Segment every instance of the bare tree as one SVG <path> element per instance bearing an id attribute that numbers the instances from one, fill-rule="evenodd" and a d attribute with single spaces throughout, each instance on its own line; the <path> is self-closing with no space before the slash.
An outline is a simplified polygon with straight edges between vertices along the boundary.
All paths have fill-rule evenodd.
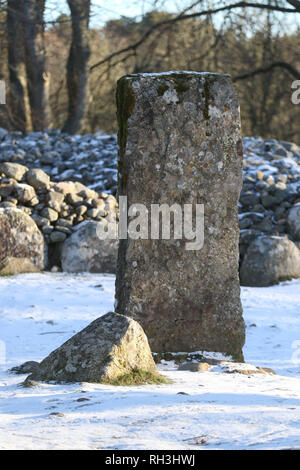
<path id="1" fill-rule="evenodd" d="M 9 90 L 8 95 L 8 102 L 10 118 L 13 127 L 18 130 L 25 131 L 26 129 L 26 121 L 25 98 L 27 83 L 25 67 L 23 44 L 23 4 L 20 4 L 20 0 L 7 0 L 7 33 L 8 55 Z"/>
<path id="2" fill-rule="evenodd" d="M 88 79 L 89 73 L 88 62 L 90 54 L 89 37 L 90 0 L 68 0 L 69 7 L 71 12 L 72 24 L 72 39 L 67 66 L 67 83 L 69 103 L 68 106 L 68 116 L 63 131 L 70 133 L 76 133 L 82 127 L 86 113 L 88 98 Z"/>
<path id="3" fill-rule="evenodd" d="M 113 60 L 120 56 L 124 56 L 123 61 L 130 57 L 152 36 L 159 30 L 171 26 L 176 23 L 180 23 L 190 19 L 210 16 L 215 14 L 250 9 L 261 11 L 267 11 L 278 12 L 288 14 L 300 14 L 300 0 L 284 0 L 280 1 L 276 0 L 256 1 L 244 1 L 232 2 L 229 0 L 224 0 L 220 2 L 213 3 L 207 8 L 203 8 L 204 3 L 203 0 L 199 0 L 192 3 L 177 15 L 159 22 L 153 25 L 135 42 L 110 54 L 103 59 L 93 64 L 90 69 L 92 71 L 98 67 L 106 63 L 109 63 L 113 65 Z M 200 7 L 199 11 L 192 11 L 199 6 Z"/>
<path id="4" fill-rule="evenodd" d="M 49 78 L 46 72 L 46 57 L 44 41 L 44 20 L 45 0 L 7 0 L 7 31 L 8 53 L 9 87 L 9 95 L 8 99 L 9 111 L 14 128 L 24 131 L 32 129 L 35 130 L 43 130 L 47 125 L 50 112 L 47 89 L 49 88 Z"/>
<path id="5" fill-rule="evenodd" d="M 23 12 L 24 18 L 23 23 L 24 35 L 25 59 L 28 91 L 31 113 L 32 129 L 38 131 L 44 129 L 47 125 L 49 110 L 47 87 L 49 78 L 46 72 L 46 58 L 44 40 L 44 22 L 45 0 L 21 0 L 17 3 L 23 3 Z"/>

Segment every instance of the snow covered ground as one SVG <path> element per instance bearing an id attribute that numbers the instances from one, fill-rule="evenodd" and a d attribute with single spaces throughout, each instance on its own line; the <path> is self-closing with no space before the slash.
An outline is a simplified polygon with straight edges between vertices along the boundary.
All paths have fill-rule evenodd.
<path id="1" fill-rule="evenodd" d="M 89 274 L 74 275 L 46 273 L 22 275 L 9 278 L 0 278 L 0 449 L 223 449 L 300 449 L 300 281 L 292 281 L 268 288 L 241 288 L 247 332 L 247 341 L 244 351 L 246 361 L 253 364 L 273 368 L 278 375 L 258 375 L 225 374 L 218 365 L 206 372 L 179 371 L 173 362 L 158 366 L 163 373 L 174 380 L 174 384 L 157 386 L 119 387 L 93 384 L 55 385 L 44 384 L 31 389 L 19 386 L 25 377 L 9 374 L 6 369 L 30 360 L 40 360 L 95 318 L 113 309 L 114 287 L 114 276 Z"/>

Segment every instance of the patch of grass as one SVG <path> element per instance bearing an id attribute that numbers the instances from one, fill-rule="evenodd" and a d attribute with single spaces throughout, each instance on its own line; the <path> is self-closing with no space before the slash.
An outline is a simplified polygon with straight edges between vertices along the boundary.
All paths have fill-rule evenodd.
<path id="1" fill-rule="evenodd" d="M 120 386 L 140 385 L 151 384 L 169 384 L 173 382 L 168 378 L 157 373 L 157 374 L 139 369 L 134 369 L 134 370 L 115 379 L 111 380 L 105 379 L 102 383 L 111 385 Z"/>

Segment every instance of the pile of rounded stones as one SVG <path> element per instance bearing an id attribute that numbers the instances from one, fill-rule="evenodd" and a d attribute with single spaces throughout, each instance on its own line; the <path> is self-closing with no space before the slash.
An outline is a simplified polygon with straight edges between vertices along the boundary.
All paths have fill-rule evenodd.
<path id="1" fill-rule="evenodd" d="M 104 219 L 116 218 L 117 203 L 112 195 L 117 193 L 117 141 L 115 135 L 104 135 L 102 131 L 91 134 L 70 136 L 58 130 L 50 130 L 43 132 L 30 132 L 25 135 L 19 132 L 8 132 L 0 127 L 0 207 L 19 207 L 30 215 L 37 223 L 50 247 L 68 237 L 82 222 L 87 220 L 100 222 Z M 300 212 L 300 147 L 293 143 L 256 137 L 245 137 L 243 141 L 244 145 L 244 160 L 243 183 L 239 204 L 240 252 L 241 282 L 246 285 L 266 285 L 294 277 L 300 277 Z M 17 164 L 14 171 L 10 174 L 9 163 Z"/>
<path id="2" fill-rule="evenodd" d="M 18 131 L 9 132 L 0 127 L 0 162 L 10 162 L 23 164 L 29 168 L 39 168 L 45 171 L 54 182 L 63 181 L 79 182 L 98 192 L 105 191 L 116 195 L 117 183 L 117 155 L 118 151 L 116 135 L 106 135 L 100 130 L 92 134 L 80 135 L 71 135 L 63 133 L 59 130 L 49 130 L 42 132 L 29 132 L 25 134 Z"/>
<path id="3" fill-rule="evenodd" d="M 118 216 L 117 211 L 118 205 L 114 196 L 103 192 L 100 194 L 78 182 L 51 182 L 49 175 L 39 168 L 32 169 L 17 163 L 5 162 L 0 164 L 0 208 L 17 208 L 30 215 L 42 232 L 46 241 L 51 244 L 62 242 L 72 233 L 77 225 L 85 221 L 103 221 L 112 222 L 116 221 Z"/>
<path id="4" fill-rule="evenodd" d="M 241 283 L 245 285 L 269 285 L 277 282 L 295 277 L 300 277 L 300 147 L 294 143 L 278 141 L 274 139 L 262 139 L 254 138 L 244 138 L 244 167 L 243 186 L 240 197 L 239 208 Z"/>

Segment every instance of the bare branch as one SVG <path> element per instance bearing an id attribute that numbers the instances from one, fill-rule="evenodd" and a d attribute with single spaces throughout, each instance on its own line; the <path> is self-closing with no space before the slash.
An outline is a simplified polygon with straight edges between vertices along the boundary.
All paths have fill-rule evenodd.
<path id="1" fill-rule="evenodd" d="M 259 74 L 266 73 L 267 73 L 276 68 L 282 68 L 288 71 L 291 75 L 297 79 L 300 79 L 300 72 L 299 72 L 290 64 L 285 62 L 279 61 L 280 62 L 275 62 L 265 67 L 262 67 L 250 72 L 245 73 L 235 77 L 232 78 L 233 82 L 249 78 L 251 78 Z"/>
<path id="2" fill-rule="evenodd" d="M 264 10 L 274 11 L 288 13 L 297 13 L 298 11 L 293 8 L 287 8 L 276 5 L 260 3 L 255 3 L 242 1 L 236 3 L 213 9 L 203 10 L 202 11 L 189 14 L 182 14 L 182 12 L 178 15 L 173 18 L 160 22 L 156 24 L 143 35 L 137 42 L 117 51 L 114 52 L 105 58 L 98 62 L 94 64 L 90 67 L 90 71 L 92 71 L 96 68 L 108 62 L 113 58 L 124 53 L 131 51 L 135 51 L 158 29 L 164 26 L 170 25 L 175 23 L 189 19 L 197 18 L 218 13 L 225 11 L 228 11 L 240 8 L 254 8 Z M 289 2 L 294 1 L 299 2 L 299 0 L 289 0 Z"/>

